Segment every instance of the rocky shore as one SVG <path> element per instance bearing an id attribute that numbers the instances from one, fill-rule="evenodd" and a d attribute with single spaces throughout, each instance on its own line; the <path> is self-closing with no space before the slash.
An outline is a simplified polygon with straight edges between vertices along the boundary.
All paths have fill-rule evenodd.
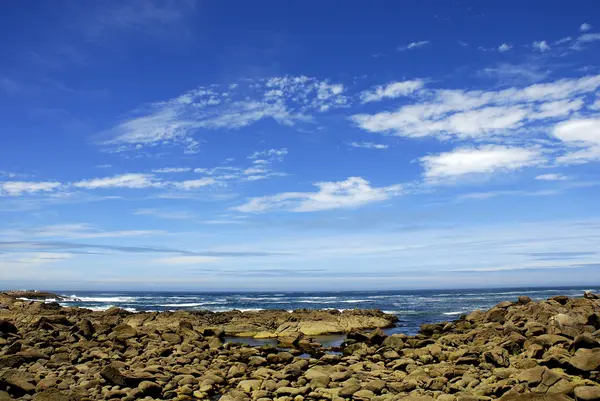
<path id="1" fill-rule="evenodd" d="M 0 401 L 19 399 L 49 401 L 80 400 L 191 400 L 254 401 L 353 400 L 376 401 L 399 400 L 415 401 L 540 400 L 600 400 L 600 301 L 593 293 L 581 298 L 554 297 L 546 301 L 533 302 L 527 297 L 501 303 L 487 311 L 476 311 L 455 321 L 422 325 L 420 334 L 411 337 L 401 334 L 386 335 L 382 328 L 394 326 L 395 318 L 380 311 L 335 311 L 189 312 L 133 313 L 115 308 L 102 312 L 62 307 L 58 304 L 22 300 L 17 298 L 33 298 L 12 293 L 0 295 Z M 224 342 L 224 336 L 247 336 L 277 339 L 277 345 L 250 346 L 235 342 Z M 345 333 L 346 339 L 339 349 L 322 347 L 312 337 L 324 333 Z"/>

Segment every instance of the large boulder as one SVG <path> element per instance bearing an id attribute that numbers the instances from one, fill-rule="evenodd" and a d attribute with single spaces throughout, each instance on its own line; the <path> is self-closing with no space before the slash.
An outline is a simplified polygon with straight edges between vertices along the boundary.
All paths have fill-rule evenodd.
<path id="1" fill-rule="evenodd" d="M 577 350 L 573 356 L 568 361 L 569 365 L 576 369 L 580 371 L 589 372 L 599 370 L 600 366 L 600 348 L 590 349 L 582 348 Z"/>

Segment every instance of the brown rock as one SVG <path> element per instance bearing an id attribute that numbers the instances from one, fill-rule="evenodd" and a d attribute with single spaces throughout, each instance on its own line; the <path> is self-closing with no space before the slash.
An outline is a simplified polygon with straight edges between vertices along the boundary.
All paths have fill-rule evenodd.
<path id="1" fill-rule="evenodd" d="M 569 359 L 568 363 L 573 367 L 581 371 L 588 372 L 600 369 L 600 348 L 588 349 L 583 348 L 576 351 L 574 355 Z"/>
<path id="2" fill-rule="evenodd" d="M 577 401 L 600 401 L 600 386 L 581 386 L 574 389 L 576 390 L 574 392 Z"/>

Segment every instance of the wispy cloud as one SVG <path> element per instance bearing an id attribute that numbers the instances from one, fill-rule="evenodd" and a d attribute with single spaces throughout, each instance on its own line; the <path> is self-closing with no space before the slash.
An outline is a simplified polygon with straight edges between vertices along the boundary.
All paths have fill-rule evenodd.
<path id="1" fill-rule="evenodd" d="M 192 168 L 186 167 L 168 167 L 164 168 L 154 169 L 151 171 L 154 173 L 178 173 L 189 172 L 193 169 Z"/>
<path id="2" fill-rule="evenodd" d="M 192 90 L 173 99 L 149 105 L 135 117 L 120 123 L 106 134 L 112 136 L 103 144 L 115 147 L 117 151 L 136 150 L 143 146 L 150 147 L 170 145 L 182 145 L 188 153 L 195 153 L 200 145 L 192 136 L 200 128 L 213 130 L 226 129 L 239 129 L 253 124 L 259 121 L 270 119 L 281 125 L 292 126 L 301 122 L 312 122 L 314 113 L 323 112 L 335 107 L 345 107 L 349 100 L 344 94 L 345 89 L 343 85 L 304 76 L 294 77 L 285 76 L 266 79 L 242 82 L 233 87 L 213 85 Z"/>
<path id="3" fill-rule="evenodd" d="M 497 50 L 500 52 L 506 52 L 512 49 L 513 47 L 512 45 L 507 43 L 504 43 L 499 46 L 498 46 Z"/>
<path id="4" fill-rule="evenodd" d="M 155 209 L 154 209 L 138 209 L 132 214 L 136 215 L 153 216 L 159 218 L 166 219 L 183 220 L 187 220 L 195 218 L 196 216 L 193 212 L 182 210 Z"/>
<path id="5" fill-rule="evenodd" d="M 107 177 L 84 180 L 74 183 L 73 186 L 77 188 L 93 189 L 106 188 L 146 188 L 159 186 L 161 184 L 150 174 L 137 174 L 131 173 L 129 174 L 124 174 L 111 177 Z"/>
<path id="6" fill-rule="evenodd" d="M 355 148 L 376 149 L 381 150 L 390 148 L 389 147 L 389 146 L 385 144 L 376 143 L 372 142 L 351 142 L 350 141 L 349 146 Z"/>
<path id="7" fill-rule="evenodd" d="M 188 18 L 194 9 L 196 2 L 185 0 L 126 0 L 117 2 L 113 1 L 103 2 L 86 10 L 81 9 L 77 10 L 80 18 L 76 26 L 81 32 L 86 40 L 93 43 L 103 45 L 111 44 L 124 35 L 139 34 L 154 37 L 165 37 L 181 31 L 184 26 L 183 22 Z"/>
<path id="8" fill-rule="evenodd" d="M 411 42 L 406 45 L 405 45 L 398 47 L 399 52 L 400 51 L 405 51 L 414 49 L 422 47 L 427 45 L 431 43 L 430 41 L 426 40 L 421 40 L 423 41 L 419 41 Z"/>
<path id="9" fill-rule="evenodd" d="M 313 184 L 318 188 L 318 192 L 288 192 L 275 195 L 253 198 L 249 199 L 246 203 L 234 208 L 234 210 L 249 213 L 265 212 L 271 210 L 286 210 L 294 212 L 311 212 L 334 209 L 359 207 L 370 203 L 383 201 L 402 194 L 402 185 L 396 185 L 381 187 L 372 187 L 368 181 L 360 177 L 350 177 L 344 181 L 334 182 L 321 182 Z"/>
<path id="10" fill-rule="evenodd" d="M 4 182 L 0 182 L 0 196 L 19 196 L 25 194 L 34 194 L 42 192 L 52 192 L 60 188 L 62 184 L 58 182 L 43 182 L 21 181 L 6 181 Z"/>
<path id="11" fill-rule="evenodd" d="M 583 23 L 580 27 L 580 31 L 581 31 L 585 32 L 590 30 L 594 27 L 591 24 L 587 23 Z"/>
<path id="12" fill-rule="evenodd" d="M 164 265 L 187 265 L 210 264 L 215 263 L 220 261 L 222 259 L 220 257 L 208 256 L 187 256 L 176 256 L 164 258 L 157 259 L 153 260 L 153 263 Z"/>
<path id="13" fill-rule="evenodd" d="M 395 98 L 411 94 L 421 89 L 425 85 L 425 81 L 417 79 L 415 80 L 410 80 L 390 83 L 386 85 L 380 85 L 368 90 L 361 92 L 360 97 L 363 103 L 373 102 L 382 100 L 386 98 Z"/>
<path id="14" fill-rule="evenodd" d="M 549 173 L 545 174 L 539 175 L 535 177 L 536 180 L 549 181 L 562 181 L 567 180 L 570 178 L 569 177 L 563 174 L 557 173 Z"/>
<path id="15" fill-rule="evenodd" d="M 534 83 L 544 80 L 550 75 L 550 71 L 545 65 L 531 62 L 518 64 L 504 63 L 500 63 L 494 66 L 486 67 L 481 70 L 478 75 L 495 79 L 499 82 L 503 84 L 517 85 Z"/>
<path id="16" fill-rule="evenodd" d="M 532 48 L 537 51 L 542 53 L 550 51 L 551 48 L 545 40 L 543 41 L 534 41 L 532 44 Z"/>
<path id="17" fill-rule="evenodd" d="M 369 132 L 388 133 L 405 137 L 413 137 L 436 136 L 442 139 L 450 139 L 489 140 L 493 138 L 500 140 L 518 129 L 525 129 L 530 125 L 537 125 L 549 119 L 566 119 L 575 111 L 583 106 L 580 96 L 594 92 L 600 85 L 600 74 L 580 78 L 566 79 L 523 87 L 516 87 L 495 91 L 436 90 L 432 89 L 427 94 L 426 100 L 419 102 L 422 98 L 415 98 L 416 102 L 401 107 L 395 111 L 385 111 L 374 114 L 356 114 L 350 118 L 361 128 Z"/>

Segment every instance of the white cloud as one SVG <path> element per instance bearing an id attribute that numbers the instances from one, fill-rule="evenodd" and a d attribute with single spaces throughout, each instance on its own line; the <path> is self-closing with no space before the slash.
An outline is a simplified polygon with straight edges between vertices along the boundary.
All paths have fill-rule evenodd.
<path id="1" fill-rule="evenodd" d="M 247 158 L 249 159 L 268 158 L 273 157 L 277 158 L 281 158 L 287 155 L 289 153 L 288 152 L 287 148 L 282 148 L 280 149 L 270 149 L 261 151 L 257 151 L 252 154 Z"/>
<path id="2" fill-rule="evenodd" d="M 500 45 L 497 50 L 500 52 L 506 52 L 512 49 L 513 46 L 507 43 L 504 43 Z"/>
<path id="3" fill-rule="evenodd" d="M 557 163 L 562 164 L 583 164 L 592 161 L 600 160 L 600 118 L 595 119 L 575 119 L 562 122 L 556 125 L 552 133 L 557 138 L 569 146 L 569 150 L 563 155 L 557 158 Z"/>
<path id="4" fill-rule="evenodd" d="M 425 82 L 419 79 L 404 81 L 390 83 L 386 85 L 379 85 L 372 89 L 364 91 L 360 94 L 361 101 L 364 103 L 379 101 L 386 98 L 395 98 L 405 96 L 413 93 L 419 90 L 424 86 Z"/>
<path id="5" fill-rule="evenodd" d="M 188 167 L 169 167 L 165 168 L 153 169 L 152 172 L 157 173 L 177 173 L 190 172 L 192 169 Z"/>
<path id="6" fill-rule="evenodd" d="M 553 134 L 555 136 L 562 141 L 565 142 L 581 146 L 600 145 L 600 119 L 574 119 L 557 124 L 554 129 Z"/>
<path id="7" fill-rule="evenodd" d="M 129 173 L 111 177 L 107 177 L 84 180 L 74 183 L 73 186 L 79 188 L 91 189 L 106 188 L 143 188 L 156 187 L 162 185 L 150 174 L 141 174 Z"/>
<path id="8" fill-rule="evenodd" d="M 533 49 L 543 53 L 549 51 L 551 48 L 546 41 L 534 41 L 532 44 Z"/>
<path id="9" fill-rule="evenodd" d="M 201 179 L 191 180 L 187 180 L 179 182 L 175 182 L 171 183 L 174 187 L 179 189 L 188 190 L 196 189 L 216 184 L 217 182 L 215 179 L 206 177 Z"/>
<path id="10" fill-rule="evenodd" d="M 524 167 L 538 165 L 543 163 L 544 159 L 540 151 L 536 149 L 514 148 L 496 145 L 488 145 L 477 148 L 459 148 L 451 151 L 438 154 L 421 157 L 419 160 L 425 169 L 424 177 L 429 181 L 433 181 L 450 177 L 458 177 L 473 174 L 492 174 L 507 171 L 517 170 Z"/>
<path id="11" fill-rule="evenodd" d="M 397 49 L 400 51 L 404 51 L 413 49 L 417 48 L 422 47 L 430 43 L 430 41 L 424 40 L 422 41 L 420 41 L 412 42 L 404 46 L 401 46 Z"/>
<path id="12" fill-rule="evenodd" d="M 233 209 L 241 212 L 252 213 L 281 209 L 296 212 L 309 212 L 345 208 L 353 208 L 375 202 L 379 202 L 401 194 L 402 190 L 402 185 L 395 185 L 384 187 L 372 187 L 368 181 L 360 177 L 350 177 L 346 180 L 337 182 L 321 182 L 313 184 L 318 188 L 318 192 L 288 192 L 270 196 L 252 198 L 246 203 Z"/>
<path id="13" fill-rule="evenodd" d="M 10 171 L 2 170 L 0 170 L 0 176 L 2 176 L 10 178 L 24 178 L 31 177 L 31 175 L 22 173 L 18 173 Z"/>
<path id="14" fill-rule="evenodd" d="M 590 109 L 595 110 L 600 110 L 600 99 L 596 99 L 594 103 L 587 107 Z"/>
<path id="15" fill-rule="evenodd" d="M 110 164 L 104 164 L 100 165 L 96 165 L 97 168 L 110 168 L 113 166 Z"/>
<path id="16" fill-rule="evenodd" d="M 580 30 L 584 32 L 587 31 L 591 30 L 594 27 L 590 24 L 588 23 L 584 23 L 580 26 Z"/>
<path id="17" fill-rule="evenodd" d="M 536 180 L 549 181 L 562 181 L 570 179 L 566 176 L 562 174 L 558 173 L 547 173 L 549 174 L 544 174 L 536 176 L 535 178 Z"/>
<path id="18" fill-rule="evenodd" d="M 25 237 L 37 237 L 62 239 L 66 238 L 71 239 L 113 238 L 122 237 L 143 236 L 161 234 L 163 231 L 151 230 L 123 230 L 107 231 L 98 229 L 88 224 L 59 224 L 18 230 L 18 234 Z"/>
<path id="19" fill-rule="evenodd" d="M 25 194 L 34 194 L 40 192 L 51 192 L 56 190 L 60 188 L 62 184 L 58 182 L 41 182 L 19 181 L 7 181 L 3 182 L 0 182 L 0 196 L 19 196 Z"/>
<path id="20" fill-rule="evenodd" d="M 539 119 L 567 116 L 583 107 L 584 103 L 583 99 L 580 98 L 569 100 L 570 99 L 560 100 L 540 104 L 537 113 L 532 117 Z"/>
<path id="21" fill-rule="evenodd" d="M 313 114 L 337 107 L 346 107 L 349 99 L 344 95 L 345 87 L 341 84 L 304 76 L 293 77 L 285 76 L 258 80 L 248 80 L 235 86 L 227 85 L 213 85 L 195 89 L 167 101 L 154 103 L 137 112 L 138 116 L 122 122 L 107 133 L 112 137 L 104 145 L 116 146 L 119 151 L 137 150 L 139 146 L 152 146 L 181 145 L 190 153 L 196 152 L 199 144 L 192 136 L 199 129 L 237 129 L 248 126 L 262 120 L 269 119 L 286 126 L 292 126 L 299 122 L 309 122 L 313 120 Z"/>
<path id="22" fill-rule="evenodd" d="M 600 75 L 558 80 L 553 82 L 543 83 L 494 91 L 472 91 L 441 89 L 428 91 L 415 100 L 426 100 L 405 105 L 394 111 L 385 111 L 373 114 L 358 114 L 350 117 L 358 126 L 367 131 L 381 133 L 390 133 L 398 136 L 411 137 L 437 136 L 443 139 L 452 138 L 486 140 L 510 136 L 516 131 L 539 123 L 543 119 L 563 117 L 582 106 L 581 96 L 596 91 L 600 86 Z"/>
<path id="23" fill-rule="evenodd" d="M 523 83 L 528 84 L 534 82 L 538 82 L 544 79 L 550 75 L 550 71 L 542 65 L 530 62 L 521 64 L 501 63 L 493 67 L 487 67 L 480 71 L 479 75 L 486 77 L 495 78 L 503 84 L 519 84 Z"/>
<path id="24" fill-rule="evenodd" d="M 600 33 L 596 33 L 598 34 L 584 34 L 578 37 L 577 40 L 580 43 L 588 43 L 600 40 Z"/>
<path id="25" fill-rule="evenodd" d="M 191 255 L 189 256 L 176 256 L 156 259 L 152 262 L 157 264 L 172 265 L 192 265 L 212 263 L 218 262 L 222 259 L 218 257 L 208 256 L 197 256 Z"/>
<path id="26" fill-rule="evenodd" d="M 376 149 L 380 150 L 389 148 L 389 146 L 385 144 L 382 144 L 370 142 L 352 142 L 348 145 L 354 148 Z"/>
<path id="27" fill-rule="evenodd" d="M 179 211 L 156 209 L 139 209 L 132 214 L 137 215 L 147 215 L 165 219 L 184 220 L 188 220 L 194 218 L 195 216 L 194 214 L 188 211 Z"/>

